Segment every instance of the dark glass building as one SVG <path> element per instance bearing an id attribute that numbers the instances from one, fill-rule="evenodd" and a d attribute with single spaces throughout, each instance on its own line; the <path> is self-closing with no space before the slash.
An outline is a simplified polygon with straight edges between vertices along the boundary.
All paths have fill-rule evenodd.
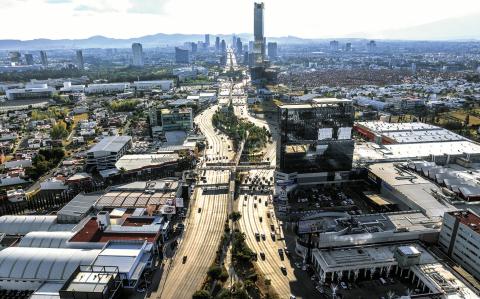
<path id="1" fill-rule="evenodd" d="M 280 171 L 284 173 L 326 173 L 327 180 L 333 180 L 336 172 L 351 171 L 354 147 L 354 142 L 351 137 L 354 118 L 354 108 L 351 100 L 330 98 L 321 98 L 305 104 L 294 104 L 280 105 L 279 110 L 280 134 L 281 139 L 280 150 Z"/>

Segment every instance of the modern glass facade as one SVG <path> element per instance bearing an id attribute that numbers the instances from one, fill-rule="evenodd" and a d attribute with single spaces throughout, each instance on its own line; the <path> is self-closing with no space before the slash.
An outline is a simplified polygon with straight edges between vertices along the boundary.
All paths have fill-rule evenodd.
<path id="1" fill-rule="evenodd" d="M 283 173 L 320 173 L 325 172 L 334 174 L 335 172 L 351 170 L 353 157 L 354 143 L 351 137 L 354 118 L 354 108 L 351 100 L 333 99 L 315 99 L 312 103 L 302 104 L 283 105 L 279 107 L 280 133 L 281 137 L 280 154 L 280 168 Z"/>

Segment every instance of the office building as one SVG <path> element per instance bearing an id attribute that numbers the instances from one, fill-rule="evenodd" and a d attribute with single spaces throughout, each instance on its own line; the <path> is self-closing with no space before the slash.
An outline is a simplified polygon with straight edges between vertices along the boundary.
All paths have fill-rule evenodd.
<path id="1" fill-rule="evenodd" d="M 243 48 L 243 44 L 241 40 L 241 38 L 237 38 L 236 42 L 236 46 L 235 47 L 237 55 L 241 55 Z"/>
<path id="2" fill-rule="evenodd" d="M 352 100 L 331 98 L 317 98 L 306 104 L 288 104 L 279 106 L 280 134 L 281 139 L 280 150 L 280 168 L 282 173 L 311 174 L 308 176 L 313 178 L 313 174 L 317 174 L 319 179 L 331 181 L 341 172 L 349 172 L 352 167 L 354 144 L 351 133 L 354 120 L 354 109 Z"/>
<path id="3" fill-rule="evenodd" d="M 264 3 L 254 3 L 254 39 L 253 52 L 255 56 L 255 66 L 263 66 L 265 57 L 265 48 L 264 25 Z"/>
<path id="4" fill-rule="evenodd" d="M 33 55 L 31 54 L 25 54 L 24 57 L 25 55 L 25 60 L 27 65 L 32 65 L 34 64 Z"/>
<path id="5" fill-rule="evenodd" d="M 45 67 L 49 66 L 48 65 L 48 60 L 47 53 L 44 51 L 40 51 L 40 56 L 41 64 Z"/>
<path id="6" fill-rule="evenodd" d="M 50 87 L 46 84 L 26 84 L 25 88 L 17 89 L 9 89 L 5 91 L 8 100 L 36 99 L 51 98 L 55 92 L 55 88 Z"/>
<path id="7" fill-rule="evenodd" d="M 17 65 L 19 64 L 21 60 L 21 56 L 20 52 L 16 51 L 13 51 L 9 52 L 9 58 L 12 65 Z"/>
<path id="8" fill-rule="evenodd" d="M 373 40 L 372 40 L 368 42 L 367 45 L 367 51 L 370 52 L 375 52 L 376 50 L 376 42 Z"/>
<path id="9" fill-rule="evenodd" d="M 352 44 L 350 43 L 346 43 L 345 51 L 347 52 L 351 52 L 352 50 Z"/>
<path id="10" fill-rule="evenodd" d="M 142 44 L 138 43 L 134 43 L 132 44 L 133 60 L 133 66 L 138 66 L 140 67 L 144 65 L 144 56 L 143 51 Z"/>
<path id="11" fill-rule="evenodd" d="M 78 69 L 83 70 L 84 70 L 84 61 L 83 54 L 82 50 L 77 50 L 76 53 L 76 60 Z"/>
<path id="12" fill-rule="evenodd" d="M 220 46 L 221 53 L 225 53 L 226 51 L 226 43 L 224 39 L 222 39 L 221 44 L 221 48 Z"/>
<path id="13" fill-rule="evenodd" d="M 150 125 L 153 127 L 161 127 L 156 129 L 164 132 L 180 130 L 185 131 L 190 131 L 193 127 L 193 115 L 192 108 L 186 108 L 160 109 L 154 108 L 149 111 Z"/>
<path id="14" fill-rule="evenodd" d="M 275 42 L 269 42 L 268 45 L 268 56 L 270 60 L 276 60 L 278 56 L 277 49 L 277 43 Z"/>
<path id="15" fill-rule="evenodd" d="M 86 162 L 87 168 L 91 169 L 102 170 L 114 168 L 117 161 L 131 148 L 132 144 L 132 138 L 129 136 L 109 136 L 105 137 L 87 151 L 87 157 Z"/>
<path id="16" fill-rule="evenodd" d="M 189 62 L 189 51 L 178 47 L 175 47 L 175 62 L 181 64 L 188 64 Z"/>
<path id="17" fill-rule="evenodd" d="M 210 47 L 210 36 L 209 34 L 205 34 L 205 42 L 204 42 L 206 47 L 208 47 L 206 48 Z"/>
<path id="18" fill-rule="evenodd" d="M 458 263 L 477 279 L 480 279 L 480 217 L 471 211 L 464 210 L 462 211 L 455 211 L 445 213 L 439 239 L 439 243 L 442 250 Z"/>
<path id="19" fill-rule="evenodd" d="M 339 42 L 335 40 L 334 40 L 330 42 L 330 51 L 334 52 L 338 51 L 339 47 Z"/>
<path id="20" fill-rule="evenodd" d="M 220 37 L 217 36 L 215 40 L 215 51 L 218 52 L 220 51 Z"/>

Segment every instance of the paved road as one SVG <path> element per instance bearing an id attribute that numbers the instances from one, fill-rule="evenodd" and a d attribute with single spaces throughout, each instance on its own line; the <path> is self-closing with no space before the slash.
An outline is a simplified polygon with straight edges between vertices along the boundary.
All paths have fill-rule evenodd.
<path id="1" fill-rule="evenodd" d="M 181 240 L 177 251 L 165 270 L 157 291 L 150 296 L 150 298 L 174 299 L 179 298 L 191 298 L 192 294 L 200 288 L 206 276 L 207 271 L 214 259 L 222 235 L 227 214 L 229 198 L 228 193 L 220 194 L 206 194 L 201 186 L 198 186 L 191 204 L 188 218 L 185 229 L 185 234 Z M 211 118 L 218 106 L 213 106 L 198 115 L 195 120 L 201 130 L 206 137 L 208 144 L 206 151 L 206 157 L 227 162 L 233 158 L 234 153 L 227 148 L 232 145 L 227 137 L 215 132 L 212 126 Z M 225 184 L 229 182 L 230 176 L 230 170 L 204 170 L 200 175 L 205 177 L 208 184 Z M 205 159 L 200 163 L 200 167 L 206 163 Z M 186 262 L 183 264 L 183 256 L 186 256 Z"/>

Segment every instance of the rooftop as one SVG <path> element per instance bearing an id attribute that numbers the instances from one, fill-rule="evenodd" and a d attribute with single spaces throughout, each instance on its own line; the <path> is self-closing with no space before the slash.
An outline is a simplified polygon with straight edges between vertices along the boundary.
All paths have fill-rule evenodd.
<path id="1" fill-rule="evenodd" d="M 459 211 L 447 213 L 449 214 L 457 219 L 461 223 L 469 227 L 473 230 L 478 233 L 480 233 L 480 217 L 472 212 L 467 210 L 468 211 Z"/>
<path id="2" fill-rule="evenodd" d="M 90 149 L 89 148 L 88 153 L 92 152 L 103 151 L 116 152 L 121 150 L 126 143 L 131 142 L 132 139 L 131 136 L 109 136 L 105 137 L 96 144 Z"/>
<path id="3" fill-rule="evenodd" d="M 347 99 L 325 98 L 314 98 L 311 103 L 305 103 L 299 104 L 293 103 L 278 105 L 282 109 L 311 109 L 316 107 L 320 107 L 323 105 L 347 104 L 352 104 L 352 101 Z"/>
<path id="4" fill-rule="evenodd" d="M 132 232 L 128 230 L 122 231 L 121 230 L 113 231 L 101 230 L 98 225 L 96 217 L 92 217 L 84 226 L 84 227 L 75 234 L 70 240 L 70 242 L 81 242 L 102 243 L 106 243 L 110 241 L 126 241 L 124 240 L 133 241 L 146 241 L 152 243 L 156 241 L 158 232 L 142 232 L 134 231 Z"/>
<path id="5" fill-rule="evenodd" d="M 128 171 L 140 169 L 148 167 L 160 166 L 164 164 L 175 162 L 179 159 L 179 155 L 174 153 L 170 154 L 145 154 L 125 155 L 120 158 L 115 165 L 118 169 L 124 169 Z"/>

